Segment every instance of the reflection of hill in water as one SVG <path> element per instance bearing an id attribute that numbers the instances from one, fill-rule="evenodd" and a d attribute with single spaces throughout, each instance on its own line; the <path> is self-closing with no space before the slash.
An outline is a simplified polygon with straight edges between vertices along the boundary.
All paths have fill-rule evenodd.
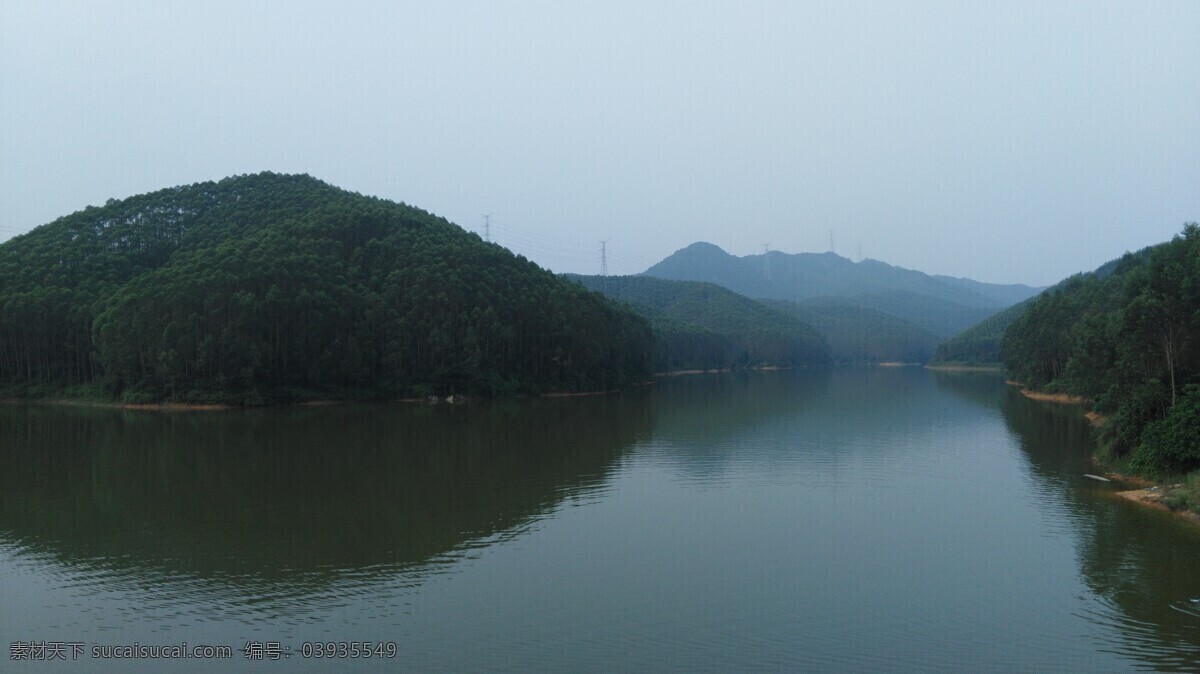
<path id="1" fill-rule="evenodd" d="M 656 435 L 710 446 L 743 435 L 745 429 L 775 423 L 804 426 L 810 432 L 805 435 L 829 433 L 841 436 L 849 430 L 871 431 L 888 428 L 913 418 L 920 411 L 935 408 L 941 403 L 929 394 L 930 385 L 924 372 L 910 368 L 842 368 L 830 370 L 807 370 L 737 373 L 714 377 L 679 378 L 659 384 L 662 395 L 654 399 Z"/>
<path id="2" fill-rule="evenodd" d="M 912 448 L 906 443 L 894 441 L 898 437 L 916 437 L 950 427 L 961 420 L 961 408 L 952 397 L 940 394 L 925 370 L 916 368 L 865 367 L 769 372 L 749 372 L 707 377 L 680 377 L 658 383 L 659 395 L 653 398 L 655 425 L 655 454 L 690 480 L 722 482 L 734 467 L 771 479 L 775 474 L 798 474 L 784 466 L 806 465 L 810 475 L 841 476 L 840 468 L 864 461 L 894 460 Z"/>
<path id="3" fill-rule="evenodd" d="M 1002 373 L 987 371 L 972 371 L 934 370 L 927 370 L 931 378 L 940 390 L 951 392 L 958 398 L 975 404 L 986 409 L 995 409 L 1011 388 L 1006 384 Z"/>
<path id="4" fill-rule="evenodd" d="M 1082 479 L 1082 474 L 1096 470 L 1089 459 L 1093 446 L 1093 432 L 1076 407 L 1047 404 L 1029 400 L 1014 390 L 1004 397 L 1001 405 L 1009 430 L 1017 437 L 1038 489 L 1062 503 L 1076 536 L 1082 580 L 1099 600 L 1082 618 L 1122 635 L 1122 644 L 1103 644 L 1099 647 L 1136 658 L 1143 665 L 1161 671 L 1200 671 L 1200 614 L 1188 600 L 1200 596 L 1200 529 L 1162 513 L 1119 501 L 1111 494 L 1113 487 Z"/>
<path id="5" fill-rule="evenodd" d="M 68 563 L 98 563 L 106 568 L 143 567 L 208 576 L 251 576 L 260 581 L 308 574 L 317 579 L 345 570 L 420 564 L 472 541 L 509 531 L 602 484 L 617 457 L 651 427 L 643 395 L 606 398 L 499 402 L 452 408 L 392 405 L 172 414 L 37 406 L 0 408 L 0 539 Z"/>
<path id="6" fill-rule="evenodd" d="M 787 415 L 792 415 L 828 391 L 831 373 L 827 369 L 756 372 L 737 372 L 715 375 L 682 376 L 662 379 L 657 382 L 657 395 L 652 398 L 656 435 L 678 441 L 698 440 L 707 443 L 718 443 L 741 432 L 745 428 Z"/>

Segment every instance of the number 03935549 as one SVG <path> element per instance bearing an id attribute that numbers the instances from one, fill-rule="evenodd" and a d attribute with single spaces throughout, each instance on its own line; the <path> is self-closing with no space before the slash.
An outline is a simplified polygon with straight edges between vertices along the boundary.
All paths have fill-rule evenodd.
<path id="1" fill-rule="evenodd" d="M 304 642 L 301 647 L 301 657 L 306 658 L 364 659 L 371 658 L 395 658 L 397 654 L 397 646 L 395 642 L 347 641 L 331 641 L 327 642 Z"/>

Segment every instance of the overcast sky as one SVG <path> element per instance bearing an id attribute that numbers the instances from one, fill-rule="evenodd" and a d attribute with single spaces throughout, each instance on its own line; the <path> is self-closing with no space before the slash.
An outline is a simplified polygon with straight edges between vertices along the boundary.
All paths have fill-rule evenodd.
<path id="1" fill-rule="evenodd" d="M 1200 214 L 1200 2 L 617 2 L 61 3 L 0 1 L 0 241 L 92 204 L 172 186 L 256 171 L 304 172 L 346 189 L 417 205 L 477 232 L 490 212 L 494 239 L 556 271 L 599 272 L 601 240 L 607 240 L 609 273 L 634 273 L 693 241 L 708 240 L 736 254 L 826 251 L 832 230 L 836 252 L 926 271 L 991 281 L 1048 284 L 1132 250 L 1168 239 Z"/>

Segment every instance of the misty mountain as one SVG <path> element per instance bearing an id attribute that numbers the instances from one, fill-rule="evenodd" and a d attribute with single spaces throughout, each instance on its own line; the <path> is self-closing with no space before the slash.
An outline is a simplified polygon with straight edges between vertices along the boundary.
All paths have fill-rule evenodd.
<path id="1" fill-rule="evenodd" d="M 564 274 L 562 278 L 568 279 L 623 303 L 650 321 L 659 348 L 657 362 L 660 370 L 765 366 L 824 365 L 830 361 L 829 346 L 818 331 L 801 320 L 714 284 L 688 281 L 674 281 L 644 276 L 587 276 Z"/>
<path id="2" fill-rule="evenodd" d="M 1001 358 L 1001 348 L 1004 335 L 1010 324 L 1027 310 L 1034 300 L 1030 298 L 992 315 L 944 341 L 938 345 L 930 362 L 936 364 L 999 365 Z"/>
<path id="3" fill-rule="evenodd" d="M 751 298 L 787 300 L 803 304 L 813 301 L 822 306 L 837 304 L 873 309 L 900 318 L 941 337 L 952 335 L 1005 307 L 1037 294 L 1040 289 L 1018 284 L 1006 285 L 985 283 L 967 279 L 931 275 L 868 259 L 857 263 L 831 252 L 790 254 L 775 251 L 742 257 L 735 256 L 710 243 L 698 242 L 678 251 L 646 270 L 643 275 L 668 279 L 712 282 Z"/>
<path id="4" fill-rule="evenodd" d="M 841 363 L 867 363 L 890 362 L 923 363 L 930 359 L 940 340 L 936 334 L 886 313 L 865 307 L 842 303 L 811 303 L 799 304 L 783 300 L 762 300 L 763 304 L 804 321 L 815 328 L 829 342 L 834 361 Z"/>
<path id="5" fill-rule="evenodd" d="M 994 307 L 972 307 L 906 291 L 892 291 L 883 293 L 858 295 L 847 297 L 833 297 L 827 296 L 808 298 L 797 303 L 803 306 L 826 307 L 856 307 L 880 312 L 914 325 L 942 339 L 949 337 L 990 316 L 998 310 Z"/>

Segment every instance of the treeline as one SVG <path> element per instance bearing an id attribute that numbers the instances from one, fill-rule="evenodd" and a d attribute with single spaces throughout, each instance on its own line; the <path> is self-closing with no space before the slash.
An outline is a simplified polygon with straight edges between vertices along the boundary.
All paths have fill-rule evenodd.
<path id="1" fill-rule="evenodd" d="M 1030 386 L 1076 394 L 1090 399 L 1097 410 L 1110 417 L 1104 433 L 1113 453 L 1130 458 L 1135 467 L 1148 472 L 1173 473 L 1200 469 L 1200 228 L 1192 222 L 1173 240 L 1137 254 L 1128 254 L 1097 273 L 1075 276 L 1039 297 L 1007 328 L 1002 345 L 1003 361 L 1014 377 Z"/>
<path id="2" fill-rule="evenodd" d="M 646 318 L 653 327 L 657 345 L 655 364 L 658 370 L 741 368 L 763 366 L 806 366 L 827 365 L 831 359 L 829 345 L 818 332 L 800 320 L 714 284 L 690 281 L 675 281 L 645 276 L 593 276 L 563 275 L 568 279 L 623 303 Z"/>
<path id="3" fill-rule="evenodd" d="M 619 387 L 648 376 L 654 353 L 653 335 L 646 320 L 424 210 L 341 190 L 309 177 L 263 173 L 168 189 L 79 211 L 0 245 L 0 381 L 12 394 L 94 383 L 124 401 L 215 401 L 253 403 L 332 396 L 369 398 L 451 392 L 497 395 L 521 392 L 598 390 Z"/>

